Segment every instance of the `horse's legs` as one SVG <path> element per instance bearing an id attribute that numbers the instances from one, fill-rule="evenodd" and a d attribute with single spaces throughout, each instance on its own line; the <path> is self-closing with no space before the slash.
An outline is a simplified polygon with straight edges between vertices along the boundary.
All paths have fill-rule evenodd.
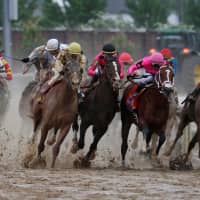
<path id="1" fill-rule="evenodd" d="M 122 162 L 122 166 L 125 166 L 125 157 L 128 147 L 128 141 L 127 143 L 130 127 L 131 127 L 131 123 L 127 122 L 122 122 L 122 130 L 121 134 L 122 140 L 121 150 Z"/>
<path id="2" fill-rule="evenodd" d="M 53 158 L 51 166 L 53 168 L 55 165 L 56 158 L 60 150 L 60 146 L 64 140 L 70 128 L 71 124 L 66 125 L 64 128 L 61 129 L 58 137 L 56 143 L 53 148 Z"/>
<path id="3" fill-rule="evenodd" d="M 40 119 L 36 119 L 38 120 L 34 120 L 34 123 L 33 134 L 32 134 L 30 143 L 33 144 L 35 143 L 35 141 L 38 131 L 38 127 L 40 123 Z"/>
<path id="4" fill-rule="evenodd" d="M 172 145 L 169 149 L 169 150 L 164 153 L 166 156 L 170 156 L 170 155 L 174 148 L 178 140 L 183 134 L 183 130 L 190 121 L 187 116 L 184 116 L 181 120 L 179 125 L 175 140 L 174 141 Z"/>
<path id="5" fill-rule="evenodd" d="M 79 128 L 78 121 L 78 114 L 76 114 L 75 118 L 72 125 L 72 129 L 74 133 L 74 136 L 72 140 L 73 140 L 73 143 L 77 143 L 77 133 Z"/>
<path id="6" fill-rule="evenodd" d="M 163 130 L 159 136 L 159 141 L 158 146 L 156 150 L 156 155 L 160 154 L 159 153 L 159 151 L 161 147 L 165 141 L 166 139 L 165 133 Z"/>
<path id="7" fill-rule="evenodd" d="M 136 124 L 136 134 L 135 138 L 132 143 L 131 147 L 134 149 L 137 149 L 138 145 L 139 134 L 140 132 L 138 127 Z"/>
<path id="8" fill-rule="evenodd" d="M 80 129 L 80 137 L 78 143 L 78 147 L 79 149 L 83 149 L 84 147 L 84 143 L 86 131 L 89 126 L 89 123 L 84 122 L 86 123 L 82 122 L 81 122 Z"/>
<path id="9" fill-rule="evenodd" d="M 45 146 L 44 144 L 48 133 L 48 131 L 47 127 L 43 126 L 45 127 L 42 127 L 41 132 L 41 136 L 40 141 L 38 147 L 38 158 L 42 157 L 41 156 L 41 154 L 44 150 Z"/>
<path id="10" fill-rule="evenodd" d="M 90 146 L 89 150 L 86 156 L 86 160 L 91 160 L 95 157 L 91 155 L 94 153 L 95 153 L 96 149 L 97 149 L 97 145 L 99 141 L 106 131 L 107 130 L 107 126 L 105 127 L 104 128 L 100 130 L 98 128 L 98 132 L 95 133 L 94 137 L 93 142 Z"/>
<path id="11" fill-rule="evenodd" d="M 148 152 L 149 149 L 149 143 L 150 143 L 153 132 L 148 129 L 150 128 L 146 127 L 144 128 L 143 129 L 143 133 L 145 137 L 146 141 L 146 148 Z"/>
<path id="12" fill-rule="evenodd" d="M 185 163 L 188 159 L 189 155 L 191 151 L 194 147 L 196 143 L 198 140 L 198 130 L 195 135 L 193 137 L 189 144 L 187 153 L 185 159 Z"/>

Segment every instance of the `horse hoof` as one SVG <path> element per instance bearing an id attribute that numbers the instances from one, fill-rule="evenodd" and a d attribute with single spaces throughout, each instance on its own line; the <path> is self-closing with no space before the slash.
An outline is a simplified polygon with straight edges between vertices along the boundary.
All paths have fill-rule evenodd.
<path id="1" fill-rule="evenodd" d="M 29 163 L 29 168 L 37 169 L 38 168 L 42 168 L 42 169 L 46 167 L 46 162 L 44 158 L 38 158 L 38 157 L 34 159 Z"/>
<path id="2" fill-rule="evenodd" d="M 89 160 L 94 160 L 96 156 L 96 153 L 94 152 L 90 155 Z"/>
<path id="3" fill-rule="evenodd" d="M 91 162 L 87 159 L 86 160 L 83 156 L 83 158 L 79 158 L 75 160 L 74 160 L 73 164 L 74 168 L 87 168 L 91 166 Z"/>
<path id="4" fill-rule="evenodd" d="M 79 150 L 78 145 L 77 143 L 74 143 L 71 148 L 70 152 L 73 154 L 74 154 Z"/>
<path id="5" fill-rule="evenodd" d="M 47 140 L 47 144 L 50 146 L 54 144 L 56 140 L 56 138 L 54 137 L 52 138 Z"/>

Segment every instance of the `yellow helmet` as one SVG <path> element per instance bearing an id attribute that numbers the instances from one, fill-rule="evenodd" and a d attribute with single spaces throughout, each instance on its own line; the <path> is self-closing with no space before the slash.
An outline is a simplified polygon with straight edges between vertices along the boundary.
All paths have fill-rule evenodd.
<path id="1" fill-rule="evenodd" d="M 76 42 L 73 42 L 69 44 L 69 48 L 68 49 L 70 54 L 80 54 L 81 52 L 81 48 L 80 44 Z"/>

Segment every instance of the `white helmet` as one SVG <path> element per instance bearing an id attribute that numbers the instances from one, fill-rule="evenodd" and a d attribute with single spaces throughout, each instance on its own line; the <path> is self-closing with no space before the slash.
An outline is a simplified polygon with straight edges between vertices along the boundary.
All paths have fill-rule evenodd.
<path id="1" fill-rule="evenodd" d="M 69 46 L 68 44 L 61 43 L 60 45 L 60 49 L 62 50 L 66 50 L 70 47 Z"/>
<path id="2" fill-rule="evenodd" d="M 54 51 L 59 49 L 59 41 L 56 39 L 50 39 L 47 41 L 46 48 L 44 48 L 48 51 Z"/>

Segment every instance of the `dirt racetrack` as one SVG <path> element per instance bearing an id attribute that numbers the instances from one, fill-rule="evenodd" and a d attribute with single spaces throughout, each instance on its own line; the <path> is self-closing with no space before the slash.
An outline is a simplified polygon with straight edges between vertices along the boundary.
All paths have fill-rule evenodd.
<path id="1" fill-rule="evenodd" d="M 48 164 L 46 169 L 26 169 L 22 167 L 22 157 L 26 149 L 26 144 L 31 133 L 31 124 L 27 124 L 22 123 L 18 113 L 18 105 L 20 96 L 23 89 L 31 79 L 31 76 L 27 76 L 15 75 L 14 80 L 9 85 L 11 93 L 11 98 L 10 107 L 0 131 L 0 200 L 42 200 L 46 199 L 55 200 L 60 200 L 64 199 L 71 200 L 116 200 L 120 199 L 135 200 L 159 200 L 157 199 L 176 200 L 183 199 L 198 200 L 200 195 L 200 178 L 200 165 L 196 155 L 195 156 L 196 161 L 195 170 L 189 171 L 171 171 L 167 169 L 155 169 L 148 158 L 129 148 L 127 158 L 129 169 L 122 169 L 120 161 L 120 147 L 121 143 L 120 132 L 120 127 L 119 116 L 116 117 L 108 131 L 101 141 L 98 147 L 98 153 L 95 161 L 92 162 L 91 169 L 73 169 L 72 164 L 76 156 L 70 154 L 69 149 L 71 146 L 72 133 L 70 132 L 66 139 L 56 164 L 56 168 L 53 170 L 49 168 L 49 162 L 51 159 L 51 148 L 48 147 L 44 155 Z M 91 132 L 89 131 L 86 142 L 86 147 L 82 153 L 87 151 L 91 138 Z M 129 141 L 131 143 L 134 133 L 134 128 L 132 128 Z"/>

